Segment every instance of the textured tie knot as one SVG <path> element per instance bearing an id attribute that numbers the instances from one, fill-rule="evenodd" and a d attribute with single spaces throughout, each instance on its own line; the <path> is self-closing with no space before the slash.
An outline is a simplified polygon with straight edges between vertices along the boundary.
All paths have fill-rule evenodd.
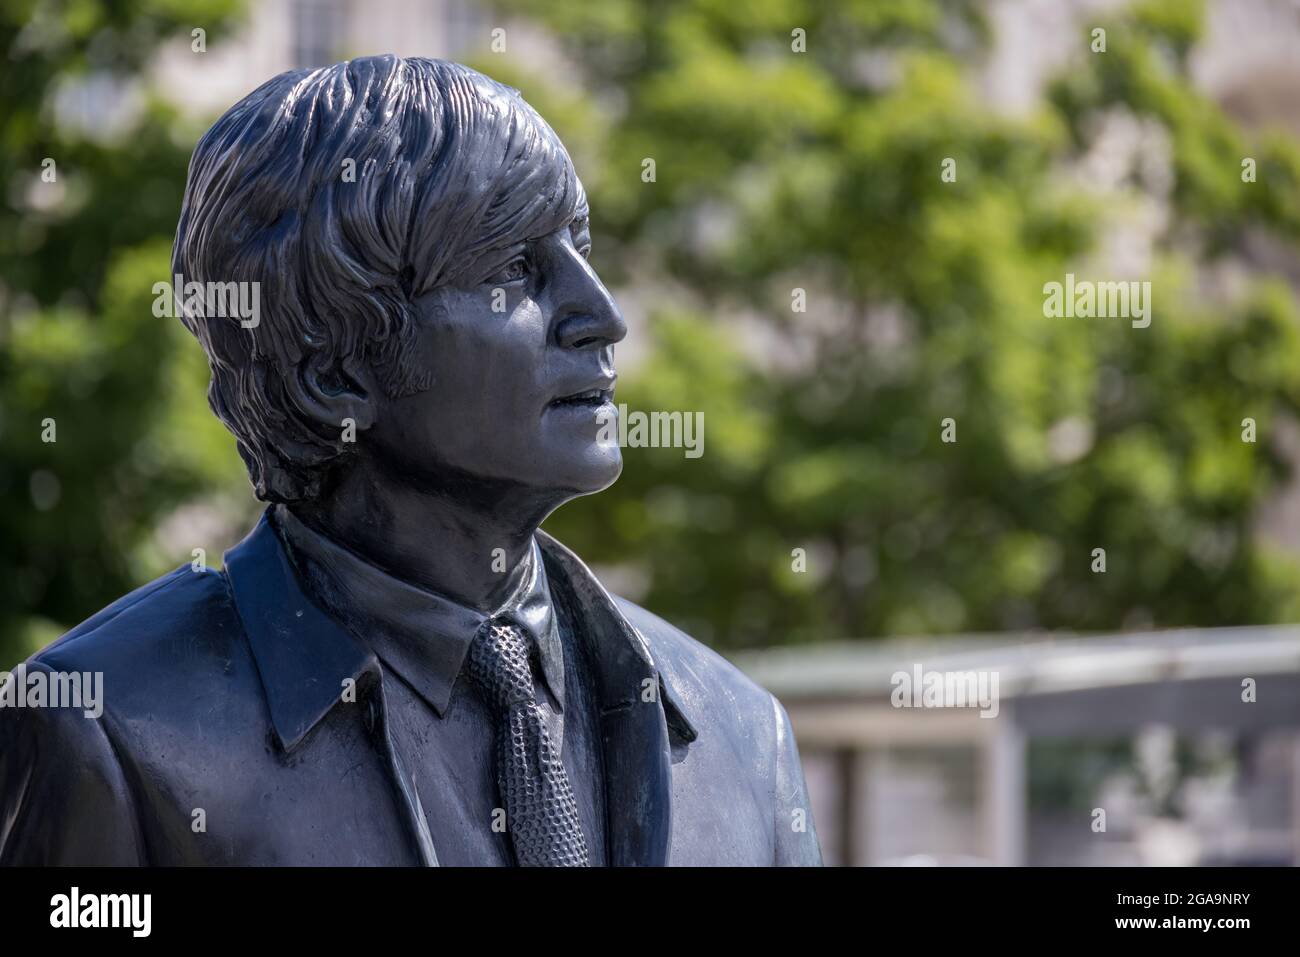
<path id="1" fill-rule="evenodd" d="M 491 704 L 501 711 L 508 711 L 512 706 L 535 703 L 535 687 L 530 664 L 530 641 L 521 629 L 510 622 L 491 620 L 484 625 L 472 643 L 469 656 L 469 675 Z"/>

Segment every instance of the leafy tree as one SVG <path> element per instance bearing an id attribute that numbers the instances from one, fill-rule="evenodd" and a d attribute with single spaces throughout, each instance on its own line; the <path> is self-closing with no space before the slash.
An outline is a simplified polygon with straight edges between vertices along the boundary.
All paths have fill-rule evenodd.
<path id="1" fill-rule="evenodd" d="M 0 513 L 0 668 L 159 572 L 158 562 L 142 559 L 141 548 L 164 514 L 215 482 L 230 482 L 233 471 L 211 470 L 219 429 L 190 428 L 193 408 L 202 406 L 206 367 L 177 323 L 152 315 L 153 284 L 167 279 L 170 243 L 177 219 L 189 152 L 185 136 L 172 136 L 179 117 L 137 83 L 161 40 L 201 25 L 213 40 L 236 8 L 229 0 L 34 3 L 18 1 L 0 6 L 0 143 L 6 159 L 0 170 L 0 487 L 6 506 Z M 113 100 L 137 92 L 144 100 L 139 116 L 118 132 L 60 121 L 56 104 L 80 83 L 112 84 Z M 166 557 L 172 568 L 189 555 Z"/>
<path id="2" fill-rule="evenodd" d="M 610 282 L 648 290 L 653 358 L 619 389 L 629 408 L 703 411 L 705 455 L 687 460 L 680 449 L 627 449 L 625 475 L 613 490 L 562 509 L 549 526 L 597 564 L 636 563 L 648 605 L 723 647 L 894 634 L 1036 628 L 1090 629 L 1265 622 L 1296 615 L 1296 563 L 1270 549 L 1257 530 L 1259 509 L 1288 472 L 1275 438 L 1281 420 L 1295 414 L 1300 356 L 1292 291 L 1246 264 L 1251 281 L 1239 290 L 1209 280 L 1236 262 L 1248 229 L 1291 241 L 1300 215 L 1300 156 L 1290 139 L 1247 134 L 1191 86 L 1186 61 L 1201 28 L 1198 3 L 1150 2 L 1109 16 L 1107 52 L 1091 53 L 1089 29 L 1078 28 L 1078 57 L 1033 116 L 1009 119 L 983 104 L 968 74 L 989 40 L 976 3 L 907 0 L 853 4 L 663 0 L 557 1 L 503 4 L 560 36 L 594 103 L 491 55 L 478 65 L 520 87 L 571 144 L 595 211 L 595 265 Z M 1043 285 L 1070 272 L 1082 279 L 1152 281 L 1153 322 L 1145 329 L 1121 319 L 1045 318 Z M 1116 182 L 1100 185 L 1083 175 L 1110 122 L 1132 125 L 1145 137 Z M 1130 232 L 1125 216 L 1152 207 L 1168 217 L 1153 234 L 1150 266 L 1107 256 L 1107 239 Z M 1243 157 L 1257 158 L 1257 182 L 1242 181 Z M 1242 441 L 1244 418 L 1257 422 L 1258 442 Z M 792 311 L 794 289 L 807 290 L 807 312 Z M 795 548 L 807 549 L 807 571 L 792 569 Z M 943 420 L 954 420 L 956 442 L 942 441 Z M 641 176 L 647 157 L 656 161 L 653 183 Z"/>

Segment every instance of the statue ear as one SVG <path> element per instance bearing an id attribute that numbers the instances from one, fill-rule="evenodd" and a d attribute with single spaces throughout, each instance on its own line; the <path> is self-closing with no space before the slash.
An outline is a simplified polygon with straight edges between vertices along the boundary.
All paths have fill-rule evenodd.
<path id="1" fill-rule="evenodd" d="M 340 428 L 347 424 L 343 421 L 348 418 L 362 431 L 374 423 L 376 412 L 374 398 L 377 386 L 372 373 L 365 363 L 350 358 L 341 360 L 315 351 L 303 360 L 298 369 L 296 388 L 298 405 L 308 414 L 323 424 L 332 428 Z"/>

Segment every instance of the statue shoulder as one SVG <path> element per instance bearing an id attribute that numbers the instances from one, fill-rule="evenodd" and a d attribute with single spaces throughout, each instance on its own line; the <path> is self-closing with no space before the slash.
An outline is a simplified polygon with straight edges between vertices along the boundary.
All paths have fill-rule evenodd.
<path id="1" fill-rule="evenodd" d="M 201 672 L 216 660 L 230 661 L 236 644 L 242 644 L 242 633 L 224 574 L 210 570 L 196 571 L 186 564 L 105 607 L 32 656 L 28 662 L 56 672 L 101 672 L 112 686 L 112 701 L 129 702 L 133 690 L 164 700 L 169 681 L 181 678 L 186 671 Z"/>
<path id="2" fill-rule="evenodd" d="M 772 696 L 719 653 L 657 615 L 624 598 L 614 596 L 619 609 L 645 640 L 655 663 L 680 692 L 702 701 L 717 699 L 732 701 L 746 708 L 770 714 Z"/>

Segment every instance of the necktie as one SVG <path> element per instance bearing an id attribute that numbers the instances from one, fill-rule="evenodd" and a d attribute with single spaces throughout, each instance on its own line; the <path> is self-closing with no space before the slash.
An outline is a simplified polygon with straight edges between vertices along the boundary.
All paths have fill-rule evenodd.
<path id="1" fill-rule="evenodd" d="M 468 673 L 485 698 L 496 718 L 497 778 L 517 863 L 521 866 L 589 866 L 588 852 L 573 793 L 559 750 L 554 747 L 536 697 L 528 639 L 517 625 L 497 618 L 483 624 L 469 651 Z"/>

